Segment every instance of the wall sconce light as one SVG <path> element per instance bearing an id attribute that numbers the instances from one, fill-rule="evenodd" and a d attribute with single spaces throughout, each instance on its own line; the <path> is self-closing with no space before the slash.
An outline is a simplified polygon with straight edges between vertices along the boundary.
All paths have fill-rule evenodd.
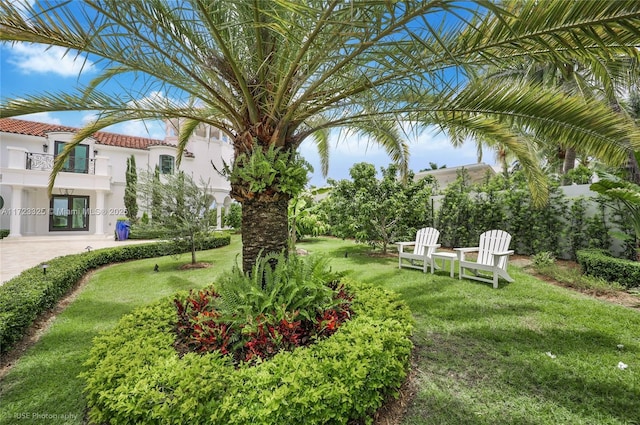
<path id="1" fill-rule="evenodd" d="M 43 275 L 46 275 L 47 269 L 49 266 L 49 265 L 45 263 L 46 264 L 42 264 L 41 267 L 43 271 Z"/>
<path id="2" fill-rule="evenodd" d="M 98 155 L 98 150 L 96 149 L 92 152 L 94 153 L 94 157 Z"/>
<path id="3" fill-rule="evenodd" d="M 48 144 L 46 143 L 44 143 L 42 147 L 43 147 L 43 152 L 46 153 L 48 152 Z"/>

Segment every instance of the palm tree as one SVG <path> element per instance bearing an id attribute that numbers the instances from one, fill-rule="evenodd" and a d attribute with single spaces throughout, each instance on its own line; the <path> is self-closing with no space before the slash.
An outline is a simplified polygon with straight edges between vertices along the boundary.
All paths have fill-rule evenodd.
<path id="1" fill-rule="evenodd" d="M 164 0 L 86 0 L 82 2 L 0 2 L 0 40 L 56 45 L 101 60 L 102 73 L 86 86 L 74 92 L 27 95 L 1 104 L 2 117 L 48 111 L 99 110 L 99 117 L 76 134 L 75 143 L 107 126 L 133 119 L 183 119 L 178 138 L 181 149 L 200 122 L 219 128 L 231 138 L 236 156 L 230 172 L 232 196 L 242 204 L 243 269 L 250 270 L 260 252 L 283 251 L 287 246 L 287 203 L 304 186 L 305 164 L 297 156 L 297 149 L 307 137 L 315 141 L 321 155 L 323 171 L 327 172 L 330 128 L 348 128 L 379 143 L 406 173 L 409 153 L 404 134 L 407 126 L 423 127 L 435 125 L 447 131 L 475 136 L 508 147 L 525 169 L 535 198 L 544 201 L 547 192 L 544 177 L 528 144 L 513 128 L 535 129 L 537 139 L 552 139 L 617 164 L 624 160 L 628 147 L 618 142 L 628 135 L 636 146 L 639 138 L 627 121 L 597 102 L 572 98 L 556 90 L 528 83 L 504 84 L 499 81 L 476 81 L 469 77 L 490 65 L 505 63 L 526 54 L 536 59 L 604 56 L 619 53 L 638 55 L 634 46 L 640 45 L 640 3 L 635 0 L 574 2 L 560 0 L 500 2 L 481 0 L 471 3 L 454 0 L 409 0 L 402 2 L 370 0 L 314 0 L 296 1 L 274 0 L 185 0 L 177 3 Z M 137 76 L 135 88 L 107 92 L 108 83 L 129 75 Z M 53 169 L 52 180 L 74 145 L 69 143 Z M 164 95 L 142 97 L 152 91 Z"/>
<path id="2" fill-rule="evenodd" d="M 487 78 L 512 79 L 517 82 L 522 80 L 531 81 L 553 87 L 557 87 L 564 92 L 572 96 L 579 96 L 591 99 L 597 99 L 606 103 L 617 113 L 623 113 L 621 100 L 629 90 L 640 78 L 640 68 L 635 58 L 619 55 L 615 55 L 605 58 L 589 57 L 584 60 L 573 59 L 568 62 L 563 58 L 553 58 L 540 62 L 526 56 L 511 64 L 502 64 L 502 67 L 482 77 Z M 574 168 L 578 153 L 575 147 L 555 144 L 545 150 L 554 152 L 558 168 L 558 174 L 565 175 Z M 627 167 L 632 182 L 639 173 L 637 163 L 630 149 Z"/>

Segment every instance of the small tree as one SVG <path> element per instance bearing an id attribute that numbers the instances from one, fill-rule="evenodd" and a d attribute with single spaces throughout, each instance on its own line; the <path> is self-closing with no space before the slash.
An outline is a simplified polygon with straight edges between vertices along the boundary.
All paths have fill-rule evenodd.
<path id="1" fill-rule="evenodd" d="M 154 170 L 153 177 L 147 176 L 147 185 L 151 180 L 150 191 L 151 193 L 146 195 L 150 196 L 151 202 L 150 208 L 152 220 L 154 224 L 160 224 L 162 221 L 162 205 L 161 188 L 159 167 L 160 166 L 156 165 Z"/>
<path id="2" fill-rule="evenodd" d="M 329 189 L 313 189 L 299 194 L 290 201 L 288 215 L 289 219 L 290 247 L 291 250 L 295 249 L 297 240 L 307 235 L 316 236 L 327 233 L 329 229 L 326 216 L 318 203 L 314 202 L 313 196 L 320 193 L 324 193 L 329 191 Z"/>
<path id="3" fill-rule="evenodd" d="M 382 170 L 382 179 L 377 178 L 375 168 L 372 164 L 360 163 L 354 165 L 349 172 L 353 181 L 343 180 L 336 182 L 331 182 L 334 186 L 330 196 L 330 212 L 333 234 L 343 237 L 354 237 L 359 241 L 368 243 L 374 246 L 381 245 L 383 254 L 387 252 L 387 246 L 400 238 L 414 237 L 417 227 L 423 227 L 432 223 L 430 205 L 431 187 L 427 178 L 414 183 L 412 172 L 405 183 L 398 178 L 398 168 L 394 164 Z"/>
<path id="4" fill-rule="evenodd" d="M 144 199 L 151 199 L 154 210 L 153 223 L 165 228 L 168 236 L 178 243 L 187 243 L 191 251 L 191 263 L 196 264 L 196 249 L 200 240 L 208 233 L 209 223 L 209 209 L 213 199 L 209 191 L 208 183 L 202 182 L 198 184 L 188 175 L 182 172 L 172 175 L 168 175 L 163 178 L 164 182 L 148 174 L 144 176 L 143 192 L 147 195 Z M 162 211 L 162 214 L 155 215 L 157 211 Z"/>
<path id="5" fill-rule="evenodd" d="M 242 218 L 242 207 L 240 203 L 233 202 L 228 208 L 224 215 L 223 224 L 233 228 L 237 231 L 241 230 Z"/>
<path id="6" fill-rule="evenodd" d="M 438 212 L 437 226 L 441 233 L 441 244 L 448 247 L 469 246 L 474 239 L 474 230 L 471 222 L 471 218 L 473 214 L 474 203 L 471 197 L 471 188 L 469 182 L 469 176 L 467 170 L 463 169 L 457 172 L 457 179 L 444 190 L 444 195 L 441 206 Z"/>
<path id="7" fill-rule="evenodd" d="M 127 160 L 126 174 L 125 178 L 126 182 L 124 198 L 124 203 L 126 210 L 126 217 L 133 223 L 137 221 L 138 208 L 137 199 L 137 173 L 135 156 L 131 155 Z"/>

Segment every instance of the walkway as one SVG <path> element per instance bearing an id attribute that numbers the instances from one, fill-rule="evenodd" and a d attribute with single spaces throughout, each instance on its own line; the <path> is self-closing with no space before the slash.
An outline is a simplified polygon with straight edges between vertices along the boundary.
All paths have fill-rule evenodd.
<path id="1" fill-rule="evenodd" d="M 149 242 L 144 240 L 115 241 L 113 237 L 79 236 L 66 236 L 32 237 L 27 236 L 16 238 L 5 238 L 0 240 L 0 285 L 10 279 L 18 275 L 24 270 L 30 268 L 59 256 L 85 252 L 89 245 L 92 250 L 102 248 Z"/>

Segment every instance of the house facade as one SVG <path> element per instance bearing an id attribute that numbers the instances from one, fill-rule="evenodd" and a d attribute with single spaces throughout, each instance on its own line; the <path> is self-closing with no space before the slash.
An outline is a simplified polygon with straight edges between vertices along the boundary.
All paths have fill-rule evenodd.
<path id="1" fill-rule="evenodd" d="M 9 237 L 36 236 L 94 235 L 98 237 L 112 237 L 117 219 L 126 215 L 124 200 L 127 160 L 132 154 L 135 158 L 138 174 L 154 170 L 157 165 L 161 174 L 175 173 L 177 167 L 177 142 L 180 122 L 166 121 L 166 136 L 164 140 L 145 138 L 99 131 L 76 146 L 56 178 L 53 190 L 50 197 L 47 189 L 55 158 L 74 137 L 78 128 L 7 118 L 2 118 L 0 124 L 0 229 L 9 229 Z M 222 169 L 223 162 L 230 163 L 233 157 L 233 148 L 228 139 L 220 130 L 204 125 L 198 128 L 188 143 L 180 164 L 180 170 L 190 175 L 197 182 L 206 181 L 217 210 L 217 226 L 221 227 L 221 212 L 231 204 L 230 183 L 213 168 Z M 139 215 L 144 212 L 143 206 L 139 204 Z"/>

